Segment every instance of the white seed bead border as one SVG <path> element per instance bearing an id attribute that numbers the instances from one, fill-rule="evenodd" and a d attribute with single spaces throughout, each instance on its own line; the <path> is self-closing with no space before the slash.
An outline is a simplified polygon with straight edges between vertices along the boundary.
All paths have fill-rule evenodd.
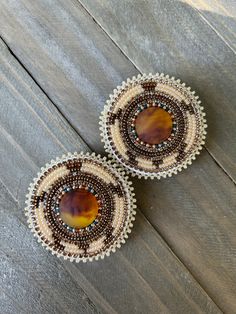
<path id="1" fill-rule="evenodd" d="M 162 73 L 160 74 L 158 73 L 154 74 L 150 73 L 131 77 L 132 79 L 129 78 L 120 85 L 113 90 L 113 94 L 110 94 L 105 106 L 101 113 L 99 122 L 100 128 L 101 141 L 104 145 L 105 150 L 110 158 L 114 160 L 115 163 L 119 163 L 125 170 L 129 174 L 134 177 L 136 176 L 139 178 L 152 179 L 156 178 L 159 179 L 163 178 L 170 177 L 174 174 L 176 174 L 191 165 L 192 161 L 196 159 L 196 155 L 199 155 L 205 143 L 206 136 L 207 132 L 206 130 L 207 126 L 204 109 L 198 96 L 195 95 L 195 91 L 191 91 L 191 87 L 186 87 L 186 83 L 181 82 L 181 80 Z M 199 140 L 192 153 L 183 161 L 175 167 L 166 171 L 152 172 L 148 172 L 133 168 L 125 164 L 117 155 L 114 151 L 111 145 L 111 141 L 108 139 L 107 124 L 108 114 L 114 103 L 118 99 L 122 92 L 138 84 L 146 82 L 152 80 L 158 82 L 166 84 L 184 92 L 184 93 L 188 98 L 194 106 L 194 108 L 198 111 L 200 123 L 199 136 Z"/>
<path id="2" fill-rule="evenodd" d="M 101 157 L 101 154 L 97 155 L 94 153 L 86 153 L 82 152 L 78 153 L 72 153 L 64 154 L 61 158 L 57 157 L 56 160 L 52 160 L 43 167 L 42 166 L 41 171 L 37 173 L 37 177 L 34 178 L 28 189 L 28 193 L 26 196 L 26 202 L 25 213 L 29 227 L 39 243 L 48 250 L 54 255 L 58 257 L 62 257 L 66 260 L 78 262 L 85 262 L 102 259 L 106 256 L 110 256 L 111 252 L 115 253 L 117 249 L 121 247 L 127 240 L 132 228 L 136 213 L 136 201 L 133 187 L 131 182 L 125 171 L 116 164 L 111 160 L 109 160 L 105 157 Z M 127 195 L 128 213 L 126 222 L 122 232 L 113 244 L 104 251 L 94 256 L 90 257 L 70 257 L 57 252 L 43 241 L 38 233 L 35 229 L 32 219 L 31 206 L 32 208 L 31 198 L 34 194 L 34 188 L 41 176 L 55 165 L 55 166 L 59 163 L 70 160 L 75 158 L 82 159 L 86 159 L 93 160 L 99 162 L 106 168 L 119 177 L 120 182 L 121 181 Z"/>

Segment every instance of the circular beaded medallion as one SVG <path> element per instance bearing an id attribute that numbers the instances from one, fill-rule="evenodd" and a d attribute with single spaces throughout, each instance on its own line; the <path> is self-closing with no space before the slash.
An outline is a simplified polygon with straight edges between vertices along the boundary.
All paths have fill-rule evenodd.
<path id="1" fill-rule="evenodd" d="M 105 149 L 109 154 L 110 157 L 114 158 L 125 167 L 128 172 L 139 177 L 152 178 L 158 178 L 170 176 L 187 167 L 201 150 L 206 136 L 206 126 L 205 114 L 195 93 L 178 80 L 159 74 L 154 75 L 150 74 L 129 79 L 116 88 L 105 106 L 100 118 L 101 132 L 102 140 L 105 144 Z"/>
<path id="2" fill-rule="evenodd" d="M 97 259 L 108 255 L 123 243 L 130 233 L 135 214 L 135 202 L 133 188 L 122 170 L 112 163 L 99 155 L 78 153 L 71 154 L 69 154 L 53 160 L 43 168 L 29 188 L 29 192 L 26 203 L 26 213 L 30 227 L 40 242 L 55 254 L 71 261 L 75 260 L 76 262 Z"/>

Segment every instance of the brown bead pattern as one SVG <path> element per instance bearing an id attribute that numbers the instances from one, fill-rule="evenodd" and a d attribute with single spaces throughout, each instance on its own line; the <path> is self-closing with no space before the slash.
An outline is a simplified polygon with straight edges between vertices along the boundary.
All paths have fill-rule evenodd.
<path id="1" fill-rule="evenodd" d="M 135 202 L 134 195 L 131 191 L 131 184 L 123 174 L 120 169 L 100 157 L 101 156 L 76 154 L 65 156 L 56 162 L 52 161 L 50 165 L 43 169 L 38 176 L 30 186 L 27 201 L 26 213 L 29 224 L 40 241 L 50 249 L 54 253 L 67 259 L 79 261 L 90 261 L 108 255 L 123 243 L 124 243 L 131 228 L 135 213 Z M 94 195 L 99 206 L 96 218 L 89 226 L 82 228 L 73 227 L 66 224 L 61 215 L 60 201 L 71 193 L 76 193 L 76 191 L 83 191 L 89 195 Z M 123 203 L 122 208 L 116 206 L 117 198 Z"/>
<path id="2" fill-rule="evenodd" d="M 113 158 L 124 166 L 127 171 L 133 175 L 155 178 L 170 176 L 187 167 L 201 150 L 205 140 L 206 130 L 206 124 L 205 115 L 198 99 L 191 90 L 178 80 L 160 74 L 134 77 L 116 88 L 108 101 L 100 118 L 102 140 L 105 144 L 105 149 L 109 154 Z M 165 132 L 162 138 L 148 141 L 144 139 L 151 139 L 152 134 L 145 133 L 145 137 L 139 138 L 135 124 L 140 113 L 148 108 L 152 108 L 156 107 L 166 111 L 166 115 L 170 115 L 172 119 L 172 128 Z M 149 132 L 154 132 L 155 126 Z"/>
<path id="3" fill-rule="evenodd" d="M 139 156 L 145 158 L 152 158 L 153 160 L 157 160 L 161 157 L 162 158 L 169 155 L 169 153 L 175 149 L 183 139 L 184 129 L 185 127 L 183 114 L 181 110 L 178 106 L 174 99 L 166 96 L 161 93 L 149 93 L 148 95 L 142 94 L 135 98 L 129 104 L 124 110 L 123 117 L 121 121 L 121 129 L 122 137 L 126 139 L 126 143 L 129 149 L 127 150 L 130 152 L 135 152 Z M 150 104 L 146 104 L 148 100 L 153 105 L 154 101 L 156 106 L 166 109 L 172 113 L 173 117 L 173 131 L 170 139 L 166 142 L 161 143 L 157 145 L 149 146 L 144 145 L 141 141 L 137 140 L 133 133 L 134 128 L 130 127 L 134 122 L 136 117 L 141 111 L 140 107 L 144 109 L 150 107 Z M 171 103 L 171 111 L 169 109 Z M 108 133 L 110 130 L 108 127 Z"/>

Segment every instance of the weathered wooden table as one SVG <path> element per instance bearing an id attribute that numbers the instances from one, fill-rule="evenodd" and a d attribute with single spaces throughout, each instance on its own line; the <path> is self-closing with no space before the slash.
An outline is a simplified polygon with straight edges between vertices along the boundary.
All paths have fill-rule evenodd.
<path id="1" fill-rule="evenodd" d="M 235 190 L 236 170 L 236 115 L 235 111 L 236 87 L 236 3 L 232 0 L 185 0 L 181 1 L 161 0 L 146 1 L 52 0 L 0 0 L 1 59 L 0 112 L 0 169 L 1 173 L 0 222 L 0 309 L 1 313 L 153 313 L 236 313 L 236 194 Z M 123 80 L 139 73 L 163 72 L 177 77 L 186 82 L 197 91 L 205 108 L 209 125 L 207 143 L 202 153 L 192 166 L 175 177 L 158 181 L 134 180 L 138 202 L 138 212 L 134 229 L 128 242 L 117 253 L 102 261 L 85 264 L 76 264 L 56 258 L 38 244 L 28 228 L 23 210 L 28 185 L 37 172 L 47 161 L 68 151 L 93 151 L 104 153 L 100 139 L 98 125 L 99 115 L 110 92 Z"/>

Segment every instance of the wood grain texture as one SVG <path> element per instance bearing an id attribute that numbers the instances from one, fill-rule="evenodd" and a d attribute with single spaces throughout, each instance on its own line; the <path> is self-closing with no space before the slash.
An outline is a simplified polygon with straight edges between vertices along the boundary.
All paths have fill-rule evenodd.
<path id="1" fill-rule="evenodd" d="M 235 74 L 236 64 L 235 53 L 208 22 L 197 10 L 186 3 L 172 0 L 128 1 L 105 1 L 81 0 L 84 6 L 125 54 L 136 66 L 142 72 L 163 72 L 175 76 L 190 85 L 199 95 L 206 110 L 209 128 L 206 147 L 210 153 L 232 178 L 236 183 L 236 157 L 235 124 L 236 115 L 235 108 L 236 88 L 235 90 L 236 78 Z M 232 20 L 232 23 L 228 23 L 229 32 L 235 36 L 235 20 L 231 17 L 217 15 L 217 13 L 211 12 L 213 21 L 221 31 L 223 36 L 224 32 L 219 21 Z M 196 1 L 196 5 L 205 1 Z M 231 7 L 235 8 L 233 1 Z"/>
<path id="2" fill-rule="evenodd" d="M 235 187 L 231 180 L 223 174 L 221 169 L 211 162 L 209 155 L 203 153 L 198 160 L 198 163 L 194 163 L 191 168 L 177 177 L 173 180 L 169 179 L 157 182 L 153 184 L 149 181 L 142 182 L 136 181 L 135 187 L 139 205 L 145 215 L 166 240 L 169 245 L 199 281 L 204 289 L 212 296 L 216 303 L 220 305 L 224 312 L 231 313 L 235 313 L 236 269 L 235 238 L 236 215 L 235 211 L 236 197 Z"/>
<path id="3" fill-rule="evenodd" d="M 25 310 L 22 308 L 20 304 L 17 304 L 16 300 L 14 300 L 6 294 L 4 290 L 2 289 L 1 288 L 0 295 L 0 300 L 1 308 L 4 309 L 4 314 L 11 314 L 16 312 L 20 314 L 25 314 Z"/>
<path id="4" fill-rule="evenodd" d="M 98 122 L 98 112 L 102 109 L 109 92 L 120 82 L 127 77 L 136 73 L 136 69 L 131 65 L 127 66 L 127 61 L 125 57 L 121 57 L 120 51 L 112 46 L 106 37 L 101 36 L 100 28 L 88 16 L 77 0 L 63 1 L 39 1 L 34 4 L 30 1 L 11 1 L 1 1 L 2 8 L 1 13 L 1 34 L 10 47 L 47 94 L 73 126 L 86 141 L 91 146 L 97 151 L 101 149 Z M 110 65 L 115 63 L 119 60 L 116 67 Z"/>
<path id="5" fill-rule="evenodd" d="M 50 253 L 46 252 L 35 240 L 22 218 L 17 216 L 24 216 L 21 214 L 14 214 L 21 210 L 18 205 L 7 192 L 5 188 L 1 184 L 1 245 L 0 249 L 1 253 L 1 286 L 7 294 L 11 296 L 15 302 L 16 308 L 18 304 L 28 313 L 99 313 L 95 306 L 84 292 L 63 267 L 61 263 L 57 263 Z"/>
<path id="6" fill-rule="evenodd" d="M 236 4 L 234 0 L 203 0 L 205 1 L 199 0 L 185 0 L 182 2 L 185 2 L 198 10 L 199 13 L 202 17 L 215 31 L 228 46 L 236 53 Z"/>
<path id="7" fill-rule="evenodd" d="M 1 287 L 11 302 L 6 304 L 6 313 L 12 307 L 14 312 L 20 312 L 22 307 L 31 313 L 95 313 L 99 312 L 106 313 L 221 313 L 219 309 L 186 269 L 140 212 L 138 212 L 135 227 L 129 241 L 120 251 L 103 261 L 85 264 L 77 264 L 57 259 L 39 245 L 30 232 L 27 226 L 23 211 L 26 190 L 30 181 L 44 163 L 57 155 L 73 150 L 88 149 L 76 133 L 34 82 L 18 63 L 1 42 L 1 51 L 0 64 L 1 68 L 0 111 L 1 182 L 0 201 L 1 212 L 0 247 L 3 264 L 1 277 L 2 283 Z"/>

